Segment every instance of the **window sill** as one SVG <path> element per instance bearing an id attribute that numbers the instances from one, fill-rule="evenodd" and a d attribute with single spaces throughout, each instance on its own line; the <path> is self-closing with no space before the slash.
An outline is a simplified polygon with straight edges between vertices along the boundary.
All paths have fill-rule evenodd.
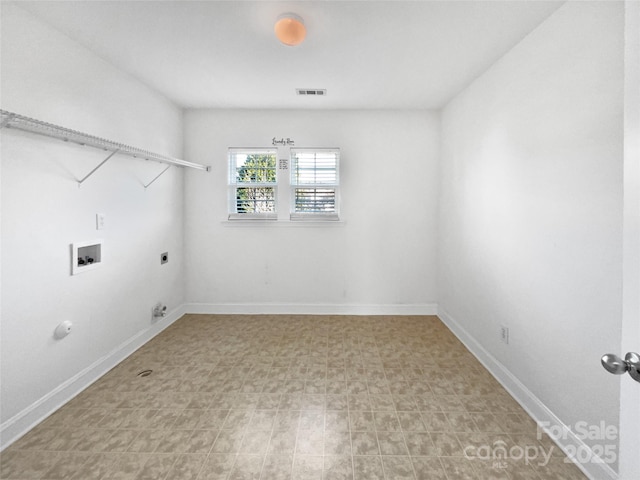
<path id="1" fill-rule="evenodd" d="M 225 227 L 247 227 L 268 228 L 272 227 L 279 228 L 287 228 L 310 227 L 317 228 L 344 227 L 346 222 L 342 220 L 293 220 L 271 220 L 261 219 L 241 220 L 225 220 L 220 223 Z"/>

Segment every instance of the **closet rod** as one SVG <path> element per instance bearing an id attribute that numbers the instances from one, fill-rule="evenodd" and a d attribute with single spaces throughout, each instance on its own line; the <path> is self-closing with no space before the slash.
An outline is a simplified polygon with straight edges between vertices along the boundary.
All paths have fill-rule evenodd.
<path id="1" fill-rule="evenodd" d="M 1 118 L 0 128 L 13 128 L 62 140 L 114 152 L 125 155 L 146 160 L 152 160 L 167 164 L 196 169 L 210 171 L 211 167 L 155 153 L 77 131 L 17 114 L 0 109 Z"/>

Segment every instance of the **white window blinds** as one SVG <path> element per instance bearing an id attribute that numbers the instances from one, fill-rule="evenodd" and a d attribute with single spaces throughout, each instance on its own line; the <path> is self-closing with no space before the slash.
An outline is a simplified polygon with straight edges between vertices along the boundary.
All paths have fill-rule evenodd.
<path id="1" fill-rule="evenodd" d="M 339 180 L 339 149 L 295 149 L 291 148 L 291 220 L 313 219 L 324 220 L 338 220 Z"/>

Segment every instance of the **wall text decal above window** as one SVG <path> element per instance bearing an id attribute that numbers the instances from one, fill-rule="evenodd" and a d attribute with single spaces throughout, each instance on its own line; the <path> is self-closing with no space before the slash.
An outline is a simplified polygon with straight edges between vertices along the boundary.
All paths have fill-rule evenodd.
<path id="1" fill-rule="evenodd" d="M 279 146 L 277 145 L 284 146 L 293 146 L 295 142 L 292 139 L 288 138 L 282 138 L 278 139 L 274 136 L 272 140 L 272 145 L 275 146 Z"/>

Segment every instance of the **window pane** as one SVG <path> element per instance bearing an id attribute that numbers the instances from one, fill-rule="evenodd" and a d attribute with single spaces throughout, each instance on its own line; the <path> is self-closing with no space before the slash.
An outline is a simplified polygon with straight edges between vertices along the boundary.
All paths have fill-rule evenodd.
<path id="1" fill-rule="evenodd" d="M 235 183 L 276 183 L 276 154 L 272 152 L 267 152 L 245 153 L 240 152 L 232 154 L 235 161 Z"/>
<path id="2" fill-rule="evenodd" d="M 335 189 L 317 188 L 295 188 L 295 213 L 334 213 L 336 210 L 336 193 Z"/>
<path id="3" fill-rule="evenodd" d="M 329 151 L 302 152 L 298 151 L 293 154 L 292 179 L 292 183 L 298 185 L 328 184 L 333 185 L 338 184 L 338 156 L 337 152 Z"/>
<path id="4" fill-rule="evenodd" d="M 271 187 L 238 187 L 236 190 L 236 213 L 258 213 L 275 212 L 275 189 Z"/>

